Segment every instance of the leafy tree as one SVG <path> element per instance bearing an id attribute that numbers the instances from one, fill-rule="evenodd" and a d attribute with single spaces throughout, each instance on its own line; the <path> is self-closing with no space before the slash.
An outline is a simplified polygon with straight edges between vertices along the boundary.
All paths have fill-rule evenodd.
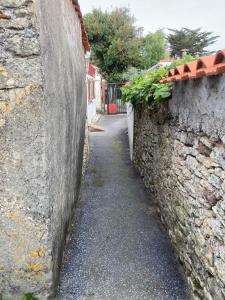
<path id="1" fill-rule="evenodd" d="M 186 28 L 181 28 L 180 30 L 176 29 L 169 29 L 170 33 L 167 38 L 171 48 L 171 56 L 176 57 L 182 57 L 183 51 L 184 51 L 193 56 L 200 55 L 201 55 L 208 52 L 204 49 L 215 42 L 219 36 L 214 36 L 213 37 L 212 32 L 201 31 L 201 28 L 196 28 L 198 29 L 193 30 Z"/>
<path id="2" fill-rule="evenodd" d="M 110 12 L 104 12 L 100 9 L 95 9 L 90 13 L 84 16 L 84 19 L 92 49 L 92 62 L 97 65 L 102 73 L 108 81 L 122 81 L 122 74 L 130 67 L 137 67 L 141 64 L 140 49 L 140 29 L 135 27 L 134 23 L 135 19 L 130 14 L 129 10 L 126 8 L 117 8 Z"/>
<path id="3" fill-rule="evenodd" d="M 122 74 L 122 80 L 126 82 L 133 79 L 134 78 L 139 76 L 140 75 L 145 75 L 147 74 L 147 70 L 142 70 L 138 68 L 133 67 L 129 67 L 126 72 Z"/>
<path id="4" fill-rule="evenodd" d="M 149 67 L 153 66 L 159 62 L 159 60 L 165 58 L 165 47 L 166 41 L 165 36 L 162 30 L 159 30 L 154 33 L 150 33 L 146 35 L 143 42 L 142 57 L 143 64 L 142 65 L 144 69 L 148 69 Z"/>

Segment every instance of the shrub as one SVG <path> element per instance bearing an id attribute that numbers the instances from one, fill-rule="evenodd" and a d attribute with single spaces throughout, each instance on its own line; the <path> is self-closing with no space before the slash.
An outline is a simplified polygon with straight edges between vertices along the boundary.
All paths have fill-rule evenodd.
<path id="1" fill-rule="evenodd" d="M 134 78 L 126 85 L 122 89 L 122 100 L 125 102 L 131 102 L 135 109 L 144 108 L 154 104 L 159 103 L 165 99 L 171 96 L 171 92 L 172 84 L 170 83 L 160 83 L 161 79 L 162 79 L 168 76 L 168 68 L 161 68 L 150 72 L 146 75 L 141 75 Z"/>
<path id="2" fill-rule="evenodd" d="M 129 83 L 122 88 L 122 100 L 125 102 L 131 102 L 134 108 L 139 109 L 154 105 L 161 102 L 166 99 L 167 99 L 171 96 L 172 92 L 173 83 L 161 83 L 160 81 L 168 76 L 169 70 L 178 66 L 185 64 L 194 60 L 193 56 L 187 55 L 182 60 L 178 60 L 174 62 L 169 66 L 164 68 L 160 68 L 150 72 L 146 74 L 141 74 L 135 77 L 131 77 Z"/>

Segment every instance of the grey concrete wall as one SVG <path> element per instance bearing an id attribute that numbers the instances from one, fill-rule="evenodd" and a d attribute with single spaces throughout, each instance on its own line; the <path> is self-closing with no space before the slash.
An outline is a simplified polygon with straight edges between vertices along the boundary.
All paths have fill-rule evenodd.
<path id="1" fill-rule="evenodd" d="M 12 18 L 8 20 L 0 20 L 0 131 L 0 146 L 1 150 L 0 161 L 1 195 L 0 208 L 0 296 L 11 296 L 15 299 L 25 293 L 31 292 L 43 299 L 53 295 L 61 260 L 67 227 L 69 223 L 72 210 L 78 196 L 81 175 L 86 103 L 85 69 L 84 52 L 81 40 L 80 22 L 70 1 L 26 0 L 0 0 L 0 9 Z"/>
<path id="2" fill-rule="evenodd" d="M 135 114 L 134 161 L 142 176 L 146 185 L 154 194 L 159 207 L 159 211 L 165 224 L 177 254 L 185 268 L 187 279 L 192 291 L 193 299 L 225 299 L 225 224 L 224 220 L 225 214 L 225 141 L 224 137 L 225 107 L 225 75 L 175 83 L 172 99 L 155 109 L 151 109 Z"/>
<path id="3" fill-rule="evenodd" d="M 86 114 L 86 79 L 84 53 L 81 38 L 80 22 L 70 1 L 53 0 L 55 1 L 40 0 L 41 45 L 43 64 L 45 77 L 44 86 L 46 104 L 47 120 L 46 127 L 48 139 L 46 141 L 48 147 L 46 157 L 49 170 L 49 194 L 52 211 L 51 222 L 51 233 L 53 240 L 53 272 L 57 279 L 59 267 L 58 262 L 61 256 L 65 237 L 65 232 L 72 209 L 77 198 L 82 170 L 82 161 Z"/>

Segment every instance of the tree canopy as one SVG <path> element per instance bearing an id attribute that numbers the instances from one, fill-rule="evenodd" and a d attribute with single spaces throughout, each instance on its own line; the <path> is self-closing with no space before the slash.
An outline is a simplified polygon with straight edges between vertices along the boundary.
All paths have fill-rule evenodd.
<path id="1" fill-rule="evenodd" d="M 116 82 L 125 81 L 129 74 L 142 74 L 141 70 L 146 70 L 158 63 L 160 59 L 166 58 L 166 47 L 169 43 L 171 50 L 171 56 L 181 58 L 184 52 L 192 56 L 201 55 L 206 53 L 206 48 L 214 43 L 218 37 L 213 35 L 211 32 L 203 31 L 199 28 L 194 30 L 186 28 L 176 29 L 169 29 L 170 33 L 166 36 L 163 30 L 158 30 L 143 37 L 143 30 L 135 26 L 135 19 L 130 13 L 129 9 L 125 8 L 117 8 L 111 11 L 103 11 L 100 9 L 94 9 L 91 13 L 84 15 L 84 21 L 87 29 L 88 35 L 92 50 L 92 63 L 96 65 L 107 81 Z"/>
<path id="2" fill-rule="evenodd" d="M 211 45 L 217 40 L 218 36 L 213 36 L 211 32 L 202 31 L 201 28 L 196 28 L 198 29 L 193 30 L 186 28 L 185 28 L 178 29 L 169 29 L 170 33 L 167 37 L 167 39 L 170 45 L 171 51 L 171 56 L 176 57 L 180 57 L 181 59 L 182 55 L 183 51 L 184 51 L 193 56 L 200 55 L 207 53 L 206 48 L 210 45 Z"/>
<path id="3" fill-rule="evenodd" d="M 92 61 L 99 67 L 100 71 L 108 81 L 120 81 L 124 72 L 130 67 L 137 67 L 141 65 L 140 46 L 140 29 L 136 28 L 134 24 L 135 20 L 130 14 L 128 8 L 117 8 L 110 12 L 104 11 L 100 9 L 94 9 L 92 13 L 85 15 L 84 19 L 92 49 Z"/>
<path id="4" fill-rule="evenodd" d="M 166 54 L 165 53 L 165 47 L 166 41 L 164 32 L 162 30 L 158 30 L 154 33 L 151 33 L 147 34 L 144 38 L 142 53 L 142 65 L 144 69 L 147 69 L 152 66 L 158 63 L 160 59 L 161 59 L 165 58 Z"/>

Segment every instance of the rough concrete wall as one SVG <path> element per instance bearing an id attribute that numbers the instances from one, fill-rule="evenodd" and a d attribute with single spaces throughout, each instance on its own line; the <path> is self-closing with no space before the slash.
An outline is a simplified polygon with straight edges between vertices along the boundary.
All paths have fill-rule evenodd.
<path id="1" fill-rule="evenodd" d="M 40 47 L 38 39 L 38 27 L 34 13 L 34 5 L 32 1 L 0 0 L 0 8 L 4 13 L 11 16 L 11 20 L 0 20 L 0 47 L 1 51 L 0 62 L 0 142 L 1 194 L 0 208 L 1 212 L 0 227 L 0 294 L 10 295 L 34 291 L 38 289 L 49 289 L 51 282 L 51 275 L 50 242 L 48 233 L 49 219 L 48 195 L 46 181 L 47 173 L 45 151 L 45 138 L 46 134 L 44 126 L 45 122 L 40 51 Z"/>
<path id="2" fill-rule="evenodd" d="M 51 235 L 53 239 L 53 266 L 54 282 L 56 282 L 60 265 L 58 263 L 61 259 L 65 236 L 66 229 L 78 194 L 82 172 L 82 166 L 83 148 L 85 132 L 86 110 L 86 75 L 84 53 L 83 47 L 81 41 L 81 34 L 79 18 L 75 12 L 71 1 L 66 1 L 56 0 L 52 1 L 46 0 L 40 0 L 40 5 L 39 10 L 40 14 L 41 34 L 41 47 L 43 55 L 43 65 L 45 77 L 45 83 L 44 87 L 46 103 L 47 121 L 46 125 L 47 135 L 46 142 L 48 146 L 47 153 L 47 162 L 49 174 L 49 196 L 52 220 L 51 221 Z"/>
<path id="3" fill-rule="evenodd" d="M 36 1 L 28 0 L 0 0 L 0 9 L 12 18 L 8 20 L 0 20 L 0 145 L 1 150 L 0 163 L 1 192 L 0 211 L 0 297 L 12 296 L 14 300 L 21 294 L 33 292 L 42 299 L 46 299 L 53 292 L 62 253 L 66 229 L 73 206 L 77 197 L 80 180 L 82 161 L 83 138 L 85 118 L 85 72 L 84 53 L 81 42 L 79 21 L 70 1 L 54 1 L 40 0 Z"/>
<path id="4" fill-rule="evenodd" d="M 173 244 L 179 257 L 185 268 L 188 281 L 193 292 L 193 299 L 225 299 L 225 207 L 225 129 L 224 125 L 225 119 L 225 75 L 215 77 L 177 83 L 174 88 L 173 98 L 156 109 L 135 114 L 135 132 L 134 161 L 142 176 L 147 187 L 155 194 L 163 221 L 166 225 Z"/>

